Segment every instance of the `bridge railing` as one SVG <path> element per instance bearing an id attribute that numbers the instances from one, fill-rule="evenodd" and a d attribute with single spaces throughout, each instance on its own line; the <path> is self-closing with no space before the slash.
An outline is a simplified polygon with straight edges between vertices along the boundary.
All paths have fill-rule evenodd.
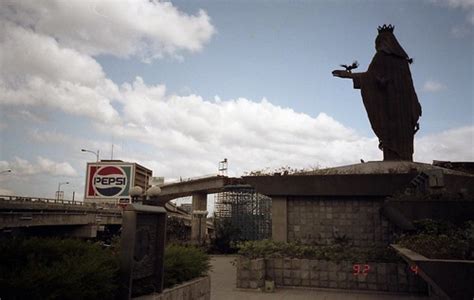
<path id="1" fill-rule="evenodd" d="M 88 203 L 81 201 L 66 200 L 49 198 L 33 197 L 18 196 L 4 195 L 0 195 L 0 201 L 10 201 L 14 203 L 44 203 L 56 205 L 65 205 L 70 206 L 71 209 L 81 207 L 93 209 L 100 209 L 100 210 L 104 209 L 112 212 L 118 210 L 122 209 L 118 204 L 114 203 Z"/>
<path id="2" fill-rule="evenodd" d="M 165 185 L 174 184 L 182 182 L 186 182 L 191 181 L 204 179 L 209 178 L 222 177 L 226 177 L 224 176 L 216 173 L 214 174 L 210 174 L 193 177 L 182 178 L 176 179 L 171 180 L 163 184 Z"/>
<path id="3" fill-rule="evenodd" d="M 0 200 L 6 201 L 23 202 L 30 202 L 49 203 L 66 205 L 70 205 L 89 206 L 94 207 L 94 204 L 90 203 L 85 203 L 82 201 L 65 200 L 61 199 L 46 198 L 34 197 L 15 196 L 5 195 L 0 195 Z"/>

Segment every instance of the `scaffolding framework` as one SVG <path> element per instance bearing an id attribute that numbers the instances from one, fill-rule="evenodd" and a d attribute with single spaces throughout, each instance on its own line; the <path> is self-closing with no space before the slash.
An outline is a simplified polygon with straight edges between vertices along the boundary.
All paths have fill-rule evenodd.
<path id="1" fill-rule="evenodd" d="M 219 220 L 229 220 L 233 226 L 239 228 L 240 232 L 240 237 L 244 240 L 259 240 L 271 237 L 271 198 L 262 195 L 255 192 L 254 188 L 249 185 L 233 185 L 226 186 L 224 192 L 218 193 L 215 199 L 215 217 Z"/>

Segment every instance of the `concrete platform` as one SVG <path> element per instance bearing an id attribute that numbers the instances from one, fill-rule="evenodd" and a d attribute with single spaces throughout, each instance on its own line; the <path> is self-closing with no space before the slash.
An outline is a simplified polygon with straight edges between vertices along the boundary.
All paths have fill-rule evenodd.
<path id="1" fill-rule="evenodd" d="M 474 176 L 473 174 L 463 172 L 429 164 L 416 162 L 404 161 L 371 161 L 367 162 L 350 165 L 322 169 L 300 173 L 297 175 L 331 175 L 354 174 L 401 174 L 423 172 L 441 171 L 444 174 L 460 175 L 469 176 Z"/>

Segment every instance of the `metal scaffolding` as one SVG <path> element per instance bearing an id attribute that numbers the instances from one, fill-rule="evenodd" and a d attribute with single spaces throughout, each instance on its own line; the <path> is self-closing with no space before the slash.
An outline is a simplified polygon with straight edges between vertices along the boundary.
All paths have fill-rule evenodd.
<path id="1" fill-rule="evenodd" d="M 244 240 L 259 240 L 271 237 L 271 198 L 262 195 L 255 192 L 254 188 L 249 185 L 231 185 L 225 187 L 224 192 L 217 194 L 215 200 L 215 219 L 225 221 L 229 220 L 233 226 L 240 230 L 240 238 Z"/>

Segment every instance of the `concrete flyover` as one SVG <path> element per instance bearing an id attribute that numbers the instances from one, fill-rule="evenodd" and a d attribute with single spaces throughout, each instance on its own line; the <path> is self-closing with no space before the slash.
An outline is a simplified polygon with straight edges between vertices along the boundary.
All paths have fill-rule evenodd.
<path id="1" fill-rule="evenodd" d="M 122 221 L 121 209 L 117 208 L 99 208 L 94 205 L 88 205 L 81 202 L 76 202 L 52 199 L 26 197 L 4 196 L 0 196 L 0 230 L 4 230 L 14 228 L 26 228 L 52 226 L 56 226 L 56 228 L 69 229 L 70 236 L 96 237 L 97 231 L 103 229 L 105 225 L 121 225 Z"/>
<path id="2" fill-rule="evenodd" d="M 116 207 L 91 204 L 87 204 L 83 202 L 30 197 L 0 196 L 0 230 L 15 228 L 29 228 L 47 226 L 55 226 L 56 228 L 71 229 L 70 235 L 92 237 L 106 225 L 122 225 L 122 210 Z M 149 204 L 163 206 L 167 209 L 169 216 L 182 219 L 187 226 L 191 225 L 193 241 L 205 238 L 206 231 L 213 228 L 213 223 L 202 220 L 205 216 L 194 213 L 207 211 L 207 194 L 220 192 L 225 186 L 242 183 L 242 179 L 223 176 L 207 176 L 168 184 L 161 187 L 161 193 L 148 202 Z M 187 196 L 193 196 L 193 214 L 187 215 L 172 207 L 170 200 Z"/>
<path id="3" fill-rule="evenodd" d="M 159 195 L 150 200 L 150 204 L 162 206 L 166 206 L 168 201 L 178 198 L 192 196 L 191 228 L 191 240 L 198 243 L 206 239 L 206 230 L 214 227 L 210 223 L 202 220 L 207 218 L 207 195 L 220 192 L 224 189 L 225 186 L 244 183 L 241 178 L 233 178 L 225 176 L 215 175 L 211 176 L 206 176 L 172 183 L 161 186 L 161 191 Z"/>
<path id="4" fill-rule="evenodd" d="M 73 201 L 31 197 L 5 196 L 0 196 L 0 231 L 8 231 L 12 229 L 31 229 L 44 227 L 53 228 L 59 232 L 63 232 L 67 235 L 81 237 L 94 237 L 98 231 L 103 230 L 105 226 L 116 225 L 121 226 L 122 222 L 122 209 L 110 204 L 98 205 L 91 203 L 85 203 L 81 201 Z M 168 202 L 164 205 L 169 217 L 182 220 L 185 226 L 191 227 L 192 223 L 192 215 L 180 209 L 173 204 Z M 213 225 L 211 221 L 204 225 L 209 230 L 213 230 Z"/>
<path id="5" fill-rule="evenodd" d="M 241 178 L 233 178 L 225 176 L 215 175 L 201 177 L 162 185 L 160 194 L 153 199 L 153 203 L 162 206 L 167 202 L 174 199 L 184 197 L 202 194 L 211 194 L 221 192 L 224 186 L 238 184 L 243 182 Z"/>

